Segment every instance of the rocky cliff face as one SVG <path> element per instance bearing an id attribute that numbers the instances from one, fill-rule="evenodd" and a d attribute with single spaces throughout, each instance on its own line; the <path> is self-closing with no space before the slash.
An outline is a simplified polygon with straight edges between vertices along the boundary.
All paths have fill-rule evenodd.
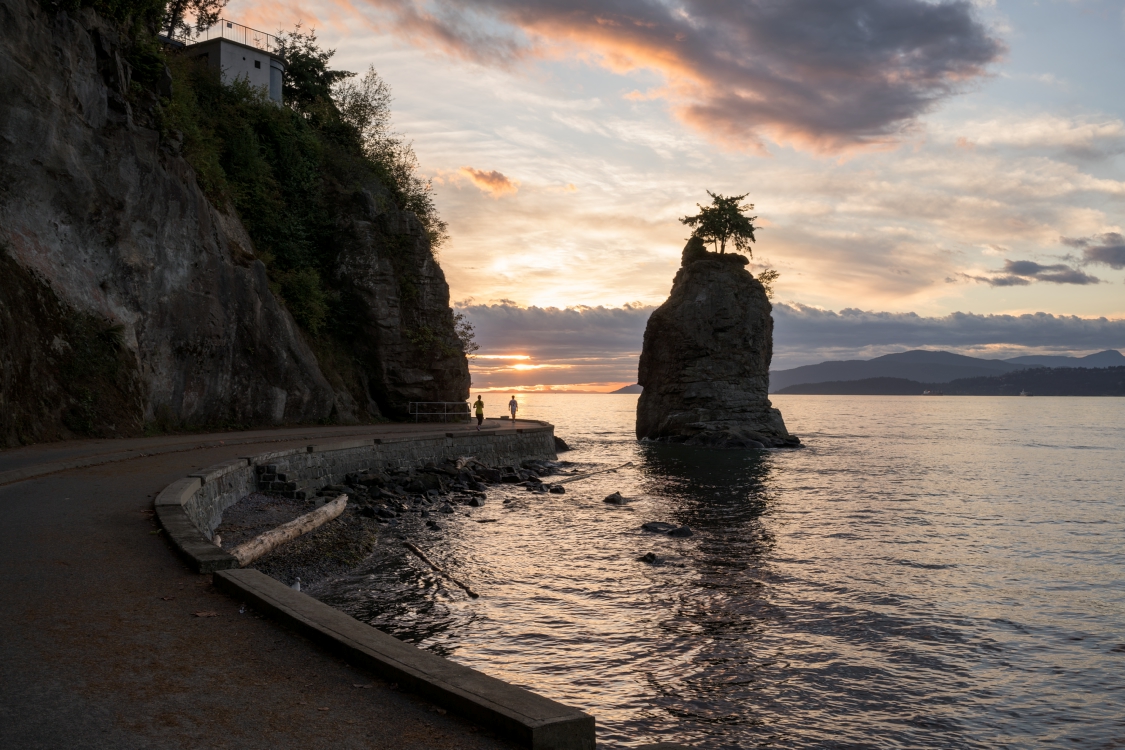
<path id="1" fill-rule="evenodd" d="M 767 399 L 768 375 L 772 352 L 772 308 L 761 284 L 745 269 L 746 259 L 741 255 L 708 253 L 700 240 L 692 239 L 685 248 L 683 265 L 676 275 L 669 299 L 652 314 L 646 327 L 638 381 L 643 388 L 638 404 L 636 431 L 638 437 L 721 447 L 752 447 L 796 445 L 800 440 L 788 434 L 781 415 Z"/>
<path id="2" fill-rule="evenodd" d="M 376 184 L 354 196 L 341 222 L 341 250 L 337 267 L 337 282 L 354 301 L 354 355 L 361 366 L 362 391 L 368 400 L 367 411 L 398 419 L 406 419 L 408 402 L 461 401 L 467 397 L 470 383 L 467 361 L 456 335 L 449 300 L 449 289 L 442 270 L 434 258 L 426 232 L 414 215 L 396 208 L 384 188 Z"/>
<path id="3" fill-rule="evenodd" d="M 467 365 L 453 334 L 447 286 L 416 220 L 383 201 L 374 213 L 362 207 L 341 220 L 343 234 L 361 240 L 343 248 L 339 270 L 355 287 L 356 346 L 366 364 L 359 389 L 328 381 L 294 321 L 270 291 L 266 271 L 234 210 L 218 211 L 201 192 L 188 165 L 151 125 L 145 111 L 156 99 L 133 85 L 123 51 L 129 43 L 93 12 L 47 13 L 33 0 L 0 0 L 0 271 L 0 445 L 73 436 L 135 434 L 148 423 L 188 426 L 242 426 L 330 420 L 345 421 L 403 413 L 406 400 L 461 400 L 468 395 Z"/>

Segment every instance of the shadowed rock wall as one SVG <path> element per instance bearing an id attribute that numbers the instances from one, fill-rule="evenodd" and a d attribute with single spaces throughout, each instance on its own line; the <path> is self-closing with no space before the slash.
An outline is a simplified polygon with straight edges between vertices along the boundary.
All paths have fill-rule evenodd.
<path id="1" fill-rule="evenodd" d="M 699 240 L 691 240 L 685 248 L 683 266 L 678 270 L 669 299 L 651 314 L 646 329 L 637 382 L 644 388 L 638 401 L 636 429 L 637 437 L 722 447 L 760 447 L 798 444 L 798 440 L 787 432 L 779 410 L 773 408 L 767 396 L 769 367 L 772 356 L 772 308 L 761 284 L 745 268 L 747 261 L 742 255 L 708 253 Z"/>
<path id="2" fill-rule="evenodd" d="M 427 233 L 413 213 L 398 209 L 381 186 L 376 183 L 353 196 L 341 221 L 341 251 L 337 262 L 336 283 L 353 302 L 355 333 L 352 351 L 359 364 L 368 411 L 397 419 L 407 419 L 407 402 L 464 401 L 468 396 L 470 380 L 466 358 L 454 330 L 453 312 L 449 304 L 449 286 L 433 254 Z"/>
<path id="3" fill-rule="evenodd" d="M 459 400 L 468 397 L 468 364 L 455 338 L 446 282 L 415 217 L 385 200 L 342 212 L 339 275 L 353 288 L 354 354 L 361 365 L 358 384 L 330 383 L 292 318 L 270 291 L 266 269 L 233 209 L 216 210 L 202 193 L 188 164 L 154 127 L 155 95 L 133 85 L 125 53 L 130 42 L 91 11 L 47 13 L 33 0 L 0 0 L 0 249 L 19 272 L 0 287 L 0 342 L 8 343 L 0 367 L 0 445 L 85 435 L 136 434 L 147 422 L 179 426 L 243 426 L 404 416 L 406 400 Z M 74 341 L 76 327 L 90 334 L 113 374 L 88 378 L 80 389 L 69 383 L 63 360 L 82 342 Z"/>

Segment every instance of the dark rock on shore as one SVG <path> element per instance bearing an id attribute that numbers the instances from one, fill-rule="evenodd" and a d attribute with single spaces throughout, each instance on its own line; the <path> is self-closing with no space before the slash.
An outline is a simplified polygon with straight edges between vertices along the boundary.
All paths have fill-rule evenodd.
<path id="1" fill-rule="evenodd" d="M 604 502 L 610 504 L 622 505 L 627 503 L 627 499 L 620 494 L 620 492 L 615 492 L 604 498 Z"/>
<path id="2" fill-rule="evenodd" d="M 677 526 L 674 524 L 663 522 L 646 522 L 640 527 L 645 531 L 662 534 L 675 538 L 684 538 L 693 536 L 693 532 L 688 525 Z"/>
<path id="3" fill-rule="evenodd" d="M 799 439 L 789 434 L 779 411 L 772 407 L 767 395 L 773 331 L 772 307 L 761 284 L 745 268 L 747 261 L 742 255 L 709 253 L 698 239 L 691 240 L 685 248 L 683 265 L 676 275 L 669 299 L 653 313 L 647 324 L 639 367 L 639 382 L 644 388 L 638 401 L 636 430 L 637 438 L 720 448 L 760 448 L 799 445 Z"/>
<path id="4" fill-rule="evenodd" d="M 476 475 L 484 482 L 489 482 L 495 484 L 501 483 L 502 479 L 501 473 L 498 469 L 490 468 L 481 468 L 476 470 Z"/>
<path id="5" fill-rule="evenodd" d="M 556 453 L 566 452 L 571 450 L 570 446 L 561 438 L 557 436 L 554 436 L 554 442 Z"/>

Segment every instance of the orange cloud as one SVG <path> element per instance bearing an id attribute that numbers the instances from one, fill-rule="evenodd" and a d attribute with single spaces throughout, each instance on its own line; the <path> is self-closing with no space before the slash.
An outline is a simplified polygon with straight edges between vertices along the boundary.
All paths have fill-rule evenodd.
<path id="1" fill-rule="evenodd" d="M 664 98 L 677 118 L 713 140 L 730 147 L 764 152 L 766 141 L 819 153 L 846 153 L 859 148 L 887 148 L 914 128 L 919 117 L 981 75 L 1006 49 L 976 17 L 970 3 L 946 1 L 816 0 L 780 3 L 763 0 L 716 4 L 700 0 L 687 0 L 673 5 L 642 0 L 621 0 L 608 9 L 567 0 L 366 0 L 364 7 L 374 8 L 382 23 L 421 46 L 487 64 L 509 67 L 534 57 L 579 59 L 620 75 L 646 69 L 662 76 L 666 84 L 655 91 L 626 93 L 626 99 Z"/>
<path id="2" fill-rule="evenodd" d="M 468 166 L 460 167 L 458 174 L 466 178 L 479 189 L 497 198 L 507 194 L 513 194 L 518 191 L 519 181 L 512 180 L 503 174 L 495 170 L 489 171 L 478 170 Z"/>

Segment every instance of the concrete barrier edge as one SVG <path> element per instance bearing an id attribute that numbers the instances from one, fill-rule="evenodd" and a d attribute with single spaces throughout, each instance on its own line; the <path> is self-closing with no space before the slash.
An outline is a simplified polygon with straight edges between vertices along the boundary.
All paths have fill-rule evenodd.
<path id="1" fill-rule="evenodd" d="M 595 719 L 590 715 L 404 643 L 331 607 L 288 587 L 256 570 L 226 570 L 215 573 L 215 588 L 250 603 L 258 609 L 352 662 L 367 668 L 385 678 L 399 683 L 435 702 L 534 750 L 595 750 Z"/>
<path id="2" fill-rule="evenodd" d="M 208 540 L 188 517 L 182 505 L 168 504 L 155 506 L 157 519 L 175 547 L 199 573 L 212 573 L 218 570 L 237 568 L 239 564 L 235 558 Z"/>
<path id="3" fill-rule="evenodd" d="M 414 436 L 402 439 L 333 441 L 245 457 L 213 465 L 168 485 L 154 500 L 155 515 L 174 546 L 200 573 L 215 573 L 216 588 L 250 601 L 297 631 L 325 645 L 356 664 L 403 685 L 425 697 L 534 750 L 595 750 L 595 719 L 590 715 L 406 644 L 254 570 L 241 570 L 235 558 L 210 541 L 189 515 L 188 503 L 211 485 L 229 485 L 235 471 L 254 471 L 254 465 L 307 453 L 323 454 L 371 445 L 417 441 Z M 494 435 L 495 429 L 467 435 L 471 442 Z M 518 432 L 554 432 L 549 426 L 523 429 Z"/>

